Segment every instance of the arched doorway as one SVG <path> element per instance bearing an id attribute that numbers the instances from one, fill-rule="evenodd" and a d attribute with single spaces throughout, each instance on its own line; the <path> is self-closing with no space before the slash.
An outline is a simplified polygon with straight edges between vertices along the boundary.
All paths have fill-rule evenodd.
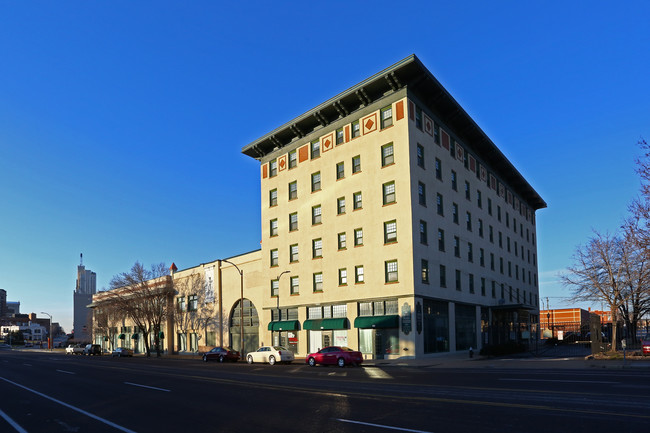
<path id="1" fill-rule="evenodd" d="M 238 300 L 234 305 L 231 311 L 229 323 L 230 331 L 230 346 L 234 349 L 240 351 L 242 358 L 247 353 L 258 349 L 259 345 L 259 318 L 254 304 L 249 299 L 243 298 L 243 326 L 244 346 L 242 351 L 241 346 L 241 342 L 240 331 L 241 333 L 240 319 L 241 301 Z"/>

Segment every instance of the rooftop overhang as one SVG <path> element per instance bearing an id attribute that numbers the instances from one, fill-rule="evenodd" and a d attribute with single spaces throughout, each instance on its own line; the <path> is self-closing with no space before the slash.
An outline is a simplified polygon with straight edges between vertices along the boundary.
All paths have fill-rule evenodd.
<path id="1" fill-rule="evenodd" d="M 414 54 L 385 69 L 283 125 L 244 147 L 242 153 L 259 160 L 266 155 L 308 135 L 314 131 L 341 119 L 354 112 L 404 88 L 440 118 L 464 143 L 470 149 L 490 167 L 523 199 L 534 209 L 546 208 L 546 203 L 460 105 L 421 62 Z"/>

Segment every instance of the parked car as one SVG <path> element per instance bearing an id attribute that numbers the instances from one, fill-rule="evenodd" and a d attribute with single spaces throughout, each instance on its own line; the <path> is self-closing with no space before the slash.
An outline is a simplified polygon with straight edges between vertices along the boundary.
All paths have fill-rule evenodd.
<path id="1" fill-rule="evenodd" d="M 204 362 L 215 360 L 219 362 L 230 361 L 235 362 L 240 359 L 240 352 L 236 351 L 229 347 L 215 347 L 207 352 L 203 354 L 202 358 Z"/>
<path id="2" fill-rule="evenodd" d="M 648 340 L 642 340 L 642 354 L 643 356 L 650 355 L 650 339 Z"/>
<path id="3" fill-rule="evenodd" d="M 281 346 L 263 346 L 254 352 L 250 352 L 247 356 L 247 361 L 250 365 L 256 362 L 266 363 L 267 361 L 270 365 L 274 365 L 277 362 L 291 363 L 294 359 L 294 354 L 289 350 Z"/>
<path id="4" fill-rule="evenodd" d="M 363 361 L 363 355 L 359 352 L 347 347 L 331 346 L 319 350 L 318 352 L 307 355 L 306 359 L 306 363 L 312 367 L 318 364 L 329 365 L 337 365 L 342 368 L 346 365 L 360 365 Z"/>
<path id="5" fill-rule="evenodd" d="M 85 345 L 81 344 L 71 344 L 65 349 L 66 354 L 83 354 L 84 348 L 85 350 Z"/>
<path id="6" fill-rule="evenodd" d="M 8 344 L 2 343 L 4 344 L 0 344 L 0 350 L 12 350 L 12 346 Z"/>
<path id="7" fill-rule="evenodd" d="M 117 356 L 118 357 L 133 357 L 133 350 L 128 348 L 122 347 L 118 347 L 112 351 L 111 356 L 113 357 Z"/>
<path id="8" fill-rule="evenodd" d="M 83 354 L 86 355 L 92 356 L 97 355 L 102 355 L 102 350 L 100 345 L 94 344 L 87 344 L 83 350 Z"/>

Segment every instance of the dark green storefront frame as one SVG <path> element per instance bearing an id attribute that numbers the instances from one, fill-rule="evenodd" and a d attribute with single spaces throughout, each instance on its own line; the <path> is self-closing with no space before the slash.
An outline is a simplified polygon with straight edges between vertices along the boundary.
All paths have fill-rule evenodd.
<path id="1" fill-rule="evenodd" d="M 374 329 L 399 328 L 399 315 L 385 315 L 383 316 L 367 316 L 357 317 L 354 322 L 354 328 L 370 329 Z"/>

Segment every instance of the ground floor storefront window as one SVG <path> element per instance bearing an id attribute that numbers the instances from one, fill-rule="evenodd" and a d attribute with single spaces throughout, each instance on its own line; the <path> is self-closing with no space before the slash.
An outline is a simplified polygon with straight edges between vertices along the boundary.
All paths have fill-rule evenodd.
<path id="1" fill-rule="evenodd" d="M 467 350 L 470 348 L 477 348 L 476 333 L 477 326 L 476 317 L 476 307 L 471 305 L 455 304 L 455 326 L 456 346 L 456 350 Z"/>
<path id="2" fill-rule="evenodd" d="M 288 349 L 295 354 L 298 353 L 298 344 L 299 340 L 298 335 L 298 331 L 294 330 L 288 331 L 279 331 L 273 333 L 273 346 L 280 346 L 284 347 Z"/>
<path id="3" fill-rule="evenodd" d="M 359 349 L 362 354 L 366 355 L 370 355 L 375 359 L 384 359 L 387 355 L 398 354 L 399 352 L 399 332 L 398 328 L 387 328 L 385 329 L 359 329 Z"/>
<path id="4" fill-rule="evenodd" d="M 309 353 L 313 353 L 325 347 L 332 346 L 340 346 L 347 347 L 348 343 L 348 330 L 310 330 L 308 335 L 309 341 Z"/>
<path id="5" fill-rule="evenodd" d="M 177 349 L 179 352 L 183 352 L 187 350 L 187 341 L 186 334 L 182 333 L 178 333 L 180 334 L 177 334 Z"/>
<path id="6" fill-rule="evenodd" d="M 427 300 L 423 300 L 423 321 L 424 343 L 424 353 L 430 353 L 447 352 L 450 350 L 449 345 L 449 314 L 447 302 Z"/>

